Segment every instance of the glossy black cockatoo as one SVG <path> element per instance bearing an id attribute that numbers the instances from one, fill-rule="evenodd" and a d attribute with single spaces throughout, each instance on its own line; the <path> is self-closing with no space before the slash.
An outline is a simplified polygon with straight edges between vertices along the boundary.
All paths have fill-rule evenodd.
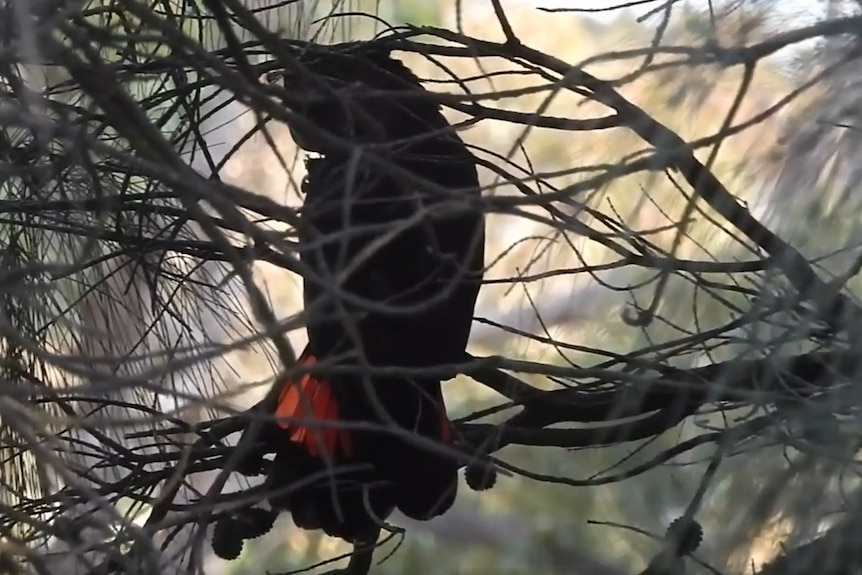
<path id="1" fill-rule="evenodd" d="M 301 119 L 287 123 L 299 147 L 317 156 L 307 158 L 298 239 L 303 276 L 308 345 L 299 358 L 301 366 L 318 369 L 278 383 L 272 408 L 277 422 L 264 431 L 268 442 L 276 444 L 276 455 L 268 475 L 270 489 L 290 492 L 269 497 L 274 509 L 290 511 L 297 525 L 355 542 L 396 509 L 414 519 L 427 520 L 446 512 L 455 501 L 459 461 L 447 447 L 453 439 L 441 389 L 445 367 L 463 363 L 484 267 L 484 224 L 475 159 L 415 75 L 387 50 L 365 43 L 337 51 L 320 47 L 303 52 L 285 74 L 285 91 L 298 97 L 286 106 Z"/>

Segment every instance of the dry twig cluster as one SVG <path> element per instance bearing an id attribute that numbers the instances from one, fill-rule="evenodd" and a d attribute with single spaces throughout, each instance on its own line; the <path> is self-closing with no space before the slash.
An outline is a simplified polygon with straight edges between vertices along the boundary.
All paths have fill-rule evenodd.
<path id="1" fill-rule="evenodd" d="M 296 356 L 284 334 L 302 326 L 302 316 L 279 318 L 254 279 L 252 265 L 259 260 L 301 275 L 292 233 L 298 210 L 217 177 L 232 149 L 212 159 L 202 125 L 235 99 L 254 112 L 257 126 L 244 138 L 266 137 L 266 123 L 293 121 L 290 91 L 274 79 L 285 66 L 296 70 L 305 42 L 285 40 L 261 24 L 256 12 L 238 0 L 224 0 L 216 13 L 193 1 L 112 1 L 6 0 L 0 8 L 3 44 L 0 54 L 0 213 L 2 377 L 0 381 L 0 556 L 28 571 L 51 573 L 58 559 L 44 553 L 60 540 L 78 556 L 79 569 L 159 572 L 159 562 L 199 568 L 208 525 L 266 498 L 262 486 L 224 489 L 244 450 L 223 439 L 251 424 L 255 413 L 231 414 L 224 356 L 263 343 L 276 350 L 278 372 L 291 371 Z M 669 278 L 677 278 L 716 298 L 742 296 L 747 308 L 728 303 L 727 323 L 621 356 L 593 348 L 606 359 L 590 366 L 558 365 L 495 356 L 466 358 L 463 365 L 440 368 L 461 373 L 505 398 L 502 402 L 456 422 L 459 448 L 508 472 L 577 487 L 624 481 L 701 445 L 713 444 L 722 455 L 799 422 L 807 409 L 839 405 L 855 416 L 852 386 L 859 370 L 858 335 L 862 309 L 843 288 L 859 264 L 837 279 L 825 279 L 800 252 L 758 221 L 697 155 L 755 120 L 737 123 L 732 110 L 722 132 L 690 144 L 621 94 L 619 81 L 604 81 L 517 38 L 500 3 L 493 4 L 505 42 L 484 41 L 444 28 L 407 26 L 390 29 L 373 41 L 421 58 L 505 61 L 538 87 L 502 93 L 465 93 L 459 79 L 431 84 L 441 105 L 467 118 L 460 127 L 487 120 L 573 133 L 623 128 L 640 137 L 650 149 L 622 164 L 586 169 L 577 183 L 556 187 L 485 150 L 475 150 L 483 165 L 514 191 L 506 195 L 486 194 L 480 207 L 487 213 L 525 217 L 558 229 L 560 239 L 584 237 L 616 255 L 604 268 L 633 266 L 654 272 L 652 304 L 625 316 L 633 331 L 655 322 Z M 667 175 L 688 197 L 689 213 L 709 214 L 751 251 L 746 261 L 684 260 L 583 200 L 611 179 L 645 171 Z M 720 428 L 707 430 L 648 461 L 584 480 L 542 476 L 494 457 L 507 444 L 572 448 L 603 446 L 652 438 L 697 415 L 748 408 L 752 411 Z M 802 38 L 842 34 L 859 26 L 859 18 L 846 18 L 776 36 L 749 47 L 712 46 L 696 51 L 656 48 L 654 53 L 691 64 L 741 67 L 748 79 L 760 60 Z M 801 343 L 807 352 L 788 357 L 767 346 L 744 357 L 693 368 L 676 367 L 671 358 L 710 351 L 749 325 L 786 324 L 782 345 Z M 590 120 L 515 112 L 497 103 L 530 92 L 570 92 L 602 105 L 608 112 Z M 135 524 L 119 508 L 149 509 L 144 525 Z M 189 478 L 208 472 L 213 476 L 207 492 L 198 492 Z M 218 29 L 225 46 L 211 50 L 206 35 Z M 118 532 L 83 537 L 87 525 Z M 646 59 L 639 75 L 668 65 Z M 482 419 L 517 408 L 517 412 L 490 424 Z M 386 160 L 366 152 L 362 161 L 384 164 Z M 601 266 L 584 266 L 579 273 L 595 273 Z M 414 177 L 390 167 L 393 177 Z M 747 95 L 743 80 L 736 104 Z"/>

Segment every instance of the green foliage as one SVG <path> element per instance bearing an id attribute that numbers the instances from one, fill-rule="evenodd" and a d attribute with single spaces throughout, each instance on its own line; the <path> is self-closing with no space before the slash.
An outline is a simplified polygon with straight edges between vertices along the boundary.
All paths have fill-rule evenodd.
<path id="1" fill-rule="evenodd" d="M 439 26 L 442 20 L 440 3 L 432 2 L 418 2 L 411 0 L 393 0 L 387 4 L 391 15 L 388 21 L 393 24 L 408 24 L 420 26 L 426 25 L 435 26 Z"/>

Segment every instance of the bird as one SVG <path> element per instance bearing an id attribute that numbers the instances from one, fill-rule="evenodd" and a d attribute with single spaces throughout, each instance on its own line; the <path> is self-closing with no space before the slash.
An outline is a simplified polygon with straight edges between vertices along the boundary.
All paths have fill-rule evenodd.
<path id="1" fill-rule="evenodd" d="M 304 198 L 299 214 L 297 250 L 303 270 L 303 299 L 308 344 L 297 359 L 303 373 L 276 381 L 271 411 L 275 418 L 261 431 L 276 453 L 267 475 L 271 507 L 291 513 L 295 525 L 355 543 L 380 526 L 395 509 L 415 520 L 429 520 L 448 511 L 456 499 L 460 463 L 452 449 L 455 439 L 440 385 L 450 369 L 466 360 L 466 349 L 484 271 L 485 227 L 476 159 L 416 75 L 386 47 L 367 42 L 338 49 L 320 46 L 300 51 L 284 72 L 284 92 L 294 95 L 285 104 L 293 119 L 286 122 L 296 144 L 306 152 L 306 175 L 300 187 Z M 404 175 L 422 180 L 423 186 L 406 180 Z"/>

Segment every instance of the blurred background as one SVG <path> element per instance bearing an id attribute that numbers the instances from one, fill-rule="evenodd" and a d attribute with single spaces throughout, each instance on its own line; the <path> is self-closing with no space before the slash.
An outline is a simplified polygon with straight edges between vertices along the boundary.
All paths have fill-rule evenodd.
<path id="1" fill-rule="evenodd" d="M 754 216 L 794 247 L 828 280 L 852 268 L 860 253 L 862 150 L 858 120 L 862 59 L 857 28 L 828 26 L 862 14 L 855 1 L 736 0 L 721 2 L 528 2 L 503 2 L 511 26 L 523 43 L 612 83 L 624 97 L 697 147 L 695 153 Z M 754 403 L 734 411 L 705 410 L 650 440 L 586 449 L 509 446 L 498 456 L 533 475 L 501 476 L 495 489 L 477 494 L 464 487 L 453 511 L 423 525 L 397 516 L 392 522 L 407 528 L 406 536 L 385 544 L 373 573 L 556 574 L 633 574 L 643 570 L 661 546 L 660 538 L 671 521 L 684 513 L 712 460 L 722 459 L 698 514 L 706 538 L 688 572 L 756 572 L 785 550 L 812 540 L 835 522 L 838 512 L 858 502 L 858 426 L 826 409 L 808 411 L 804 421 L 785 421 L 728 446 L 705 443 L 674 452 L 686 442 L 749 420 L 763 407 Z M 658 270 L 622 262 L 605 244 L 523 216 L 535 207 L 524 206 L 521 213 L 490 213 L 486 257 L 489 266 L 471 334 L 470 352 L 582 368 L 619 356 L 646 353 L 678 368 L 692 368 L 724 361 L 806 353 L 817 346 L 798 332 L 800 319 L 788 311 L 780 322 L 736 322 L 754 308 L 785 295 L 789 287 L 771 271 L 674 273 L 657 291 Z M 671 170 L 613 170 L 647 158 L 652 148 L 626 128 L 571 131 L 531 127 L 486 118 L 464 129 L 462 137 L 539 190 L 576 185 L 576 205 L 564 206 L 594 229 L 611 234 L 610 220 L 677 259 L 709 262 L 757 260 L 748 241 L 707 207 L 691 208 L 690 191 Z M 498 42 L 505 40 L 490 1 L 398 0 L 303 1 L 281 6 L 270 0 L 246 0 L 267 28 L 289 37 L 326 43 L 374 37 L 388 23 L 448 28 L 471 37 Z M 258 118 L 233 100 L 206 120 L 206 143 L 225 164 L 220 173 L 226 181 L 286 205 L 298 205 L 303 164 L 286 128 L 274 121 L 242 142 Z M 226 563 L 207 552 L 207 574 L 259 574 L 292 571 L 348 550 L 344 544 L 297 528 L 284 516 L 270 534 L 247 544 L 238 560 Z M 435 91 L 486 93 L 538 86 L 538 80 L 504 59 L 425 57 L 405 52 L 398 55 Z M 244 409 L 260 399 L 276 370 L 272 349 L 260 342 L 232 350 L 217 367 L 221 400 Z M 546 89 L 484 101 L 498 109 L 578 120 L 605 116 L 610 110 L 573 92 Z M 274 265 L 256 261 L 254 279 L 280 319 L 300 312 L 300 278 Z M 497 404 L 502 398 L 465 376 L 444 385 L 453 420 Z M 110 321 L 90 317 L 116 340 L 135 339 L 136 334 L 122 335 L 136 315 L 127 307 Z M 480 172 L 487 197 L 519 195 L 517 188 L 489 169 Z M 629 314 L 652 306 L 656 320 L 645 326 L 633 326 Z M 17 451 L 3 459 L 6 481 L 28 456 Z M 729 59 L 749 47 L 763 53 L 751 67 Z M 58 83 L 51 68 L 31 67 L 32 82 Z M 546 378 L 527 374 L 522 379 L 540 387 L 550 385 Z M 612 475 L 641 466 L 649 470 L 618 479 Z M 298 328 L 288 336 L 300 348 L 306 335 Z M 186 420 L 205 419 L 204 413 L 186 408 Z M 211 327 L 203 313 L 196 329 L 206 334 Z M 687 338 L 713 332 L 717 335 L 689 345 Z M 852 389 L 841 397 L 850 406 L 859 398 Z M 255 329 L 239 321 L 224 332 Z M 213 477 L 205 472 L 196 479 L 202 489 Z M 857 293 L 861 282 L 851 277 L 847 290 Z M 443 81 L 452 75 L 463 80 L 462 88 Z M 197 373 L 188 385 L 214 375 Z M 453 122 L 465 116 L 446 110 Z M 223 41 L 213 34 L 211 49 Z"/>
<path id="2" fill-rule="evenodd" d="M 856 127 L 858 58 L 823 76 L 784 106 L 784 102 L 846 53 L 848 39 L 813 38 L 794 44 L 759 62 L 733 122 L 750 126 L 724 139 L 711 163 L 717 176 L 757 217 L 829 273 L 844 270 L 858 251 L 860 151 Z M 427 524 L 410 523 L 407 537 L 380 568 L 379 573 L 593 573 L 605 566 L 630 574 L 644 568 L 660 545 L 652 537 L 625 527 L 634 526 L 655 536 L 686 509 L 713 450 L 695 450 L 635 478 L 604 486 L 574 487 L 523 478 L 502 478 L 494 490 L 477 494 L 464 489 L 453 512 Z M 714 64 L 692 65 L 673 55 L 656 54 L 665 67 L 645 71 L 648 48 L 656 43 L 657 27 L 662 27 L 660 45 L 686 48 L 694 53 L 715 43 L 723 47 L 756 45 L 779 35 L 859 10 L 856 2 L 679 2 L 664 12 L 660 2 L 613 9 L 613 2 L 514 2 L 504 3 L 514 30 L 525 44 L 585 68 L 604 80 L 620 79 L 620 92 L 690 142 L 719 132 L 740 91 L 743 70 Z M 510 280 L 483 288 L 471 341 L 471 352 L 585 366 L 597 358 L 580 350 L 596 348 L 620 355 L 723 324 L 729 316 L 727 301 L 696 293 L 689 281 L 672 281 L 658 308 L 662 320 L 643 330 L 625 324 L 621 313 L 634 300 L 646 306 L 651 290 L 627 289 L 648 280 L 654 272 L 626 265 L 598 274 L 569 274 L 513 285 L 511 278 L 612 260 L 606 249 L 591 240 L 568 246 L 552 228 L 519 216 L 490 215 L 488 256 L 491 278 Z M 764 438 L 724 461 L 700 516 L 707 536 L 702 558 L 724 572 L 755 571 L 787 546 L 808 539 L 829 524 L 829 515 L 858 480 L 838 472 L 846 466 L 796 451 L 789 467 L 786 445 L 776 437 Z M 620 163 L 646 149 L 645 143 L 623 129 L 573 133 L 518 126 L 487 119 L 462 133 L 464 138 L 542 174 L 561 173 L 548 179 L 561 186 L 589 176 L 569 170 Z M 666 179 L 651 173 L 613 179 L 587 193 L 590 206 L 626 223 L 633 230 L 654 230 L 649 239 L 669 250 L 687 197 Z M 570 451 L 512 446 L 501 453 L 505 460 L 542 475 L 584 480 L 625 460 L 645 461 L 729 416 L 721 414 L 694 419 L 646 444 Z M 392 23 L 427 24 L 455 29 L 481 39 L 503 41 L 490 2 L 393 1 L 356 3 Z M 253 573 L 287 569 L 342 549 L 336 542 L 293 529 L 286 520 L 284 528 L 249 546 L 237 564 L 211 563 L 212 572 Z M 262 137 L 254 137 L 226 168 L 234 182 L 291 203 L 303 169 L 285 174 Z M 675 255 L 684 259 L 745 259 L 749 251 L 720 224 L 701 214 L 694 217 Z M 547 114 L 570 118 L 596 117 L 603 109 L 560 93 L 548 104 L 542 93 L 496 101 L 497 107 L 530 113 L 543 104 Z M 671 359 L 680 366 L 701 365 L 732 358 L 772 340 L 777 334 L 735 333 L 719 348 Z M 263 263 L 258 276 L 279 312 L 295 311 L 297 279 Z M 454 414 L 466 414 L 487 405 L 492 393 L 464 378 L 445 387 Z M 454 76 L 467 79 L 512 68 L 510 64 L 439 58 Z M 471 81 L 475 93 L 521 88 L 527 83 L 516 75 Z M 402 56 L 421 78 L 442 78 L 440 68 L 414 55 Z M 568 344 L 567 349 L 518 336 L 493 326 L 499 324 Z M 491 194 L 513 193 L 510 187 L 486 171 L 481 175 Z M 271 126 L 283 153 L 292 146 L 286 128 Z M 369 24 L 357 18 L 349 34 L 362 38 Z M 535 9 L 545 5 L 585 10 L 549 13 Z M 705 160 L 712 150 L 705 148 L 698 155 Z M 811 523 L 812 513 L 825 519 Z"/>

